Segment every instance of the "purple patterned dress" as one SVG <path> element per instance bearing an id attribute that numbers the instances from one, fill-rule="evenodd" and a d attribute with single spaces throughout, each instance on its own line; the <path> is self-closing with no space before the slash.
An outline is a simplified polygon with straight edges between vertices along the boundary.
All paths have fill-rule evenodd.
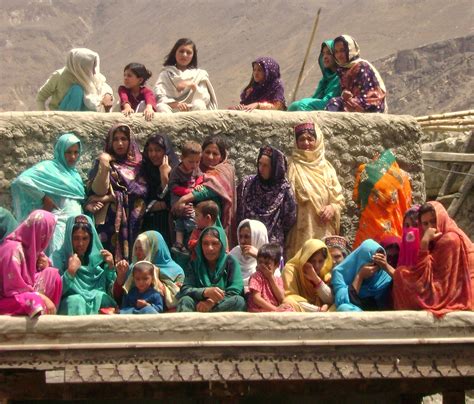
<path id="1" fill-rule="evenodd" d="M 270 157 L 272 164 L 272 172 L 269 180 L 264 180 L 259 173 L 255 175 L 246 176 L 239 185 L 237 189 L 237 224 L 246 219 L 253 219 L 261 221 L 267 228 L 269 241 L 280 244 L 283 248 L 285 236 L 296 222 L 296 201 L 290 185 L 285 176 L 287 169 L 287 160 L 283 153 L 279 150 L 269 146 L 261 147 L 258 157 L 257 163 L 263 155 Z"/>

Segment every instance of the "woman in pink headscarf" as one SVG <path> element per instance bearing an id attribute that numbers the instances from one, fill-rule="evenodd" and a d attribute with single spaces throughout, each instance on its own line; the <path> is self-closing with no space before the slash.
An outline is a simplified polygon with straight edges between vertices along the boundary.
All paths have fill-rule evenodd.
<path id="1" fill-rule="evenodd" d="M 56 218 L 52 213 L 42 210 L 34 210 L 17 229 L 6 238 L 0 246 L 0 314 L 15 315 L 27 315 L 31 317 L 42 314 L 55 314 L 61 296 L 62 288 L 61 278 L 57 269 L 50 267 L 50 261 L 43 252 L 51 240 L 56 224 Z"/>

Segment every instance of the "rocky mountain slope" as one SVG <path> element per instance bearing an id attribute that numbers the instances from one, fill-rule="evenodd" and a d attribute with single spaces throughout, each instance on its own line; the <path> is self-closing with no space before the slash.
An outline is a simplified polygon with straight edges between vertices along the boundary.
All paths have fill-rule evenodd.
<path id="1" fill-rule="evenodd" d="M 411 51 L 399 52 L 428 44 L 471 35 L 471 39 L 459 48 L 455 44 L 451 49 L 472 49 L 474 7 L 471 0 L 399 0 L 395 2 L 388 0 L 322 0 L 318 1 L 298 0 L 234 0 L 230 1 L 212 0 L 134 0 L 0 0 L 0 27 L 1 77 L 0 110 L 15 110 L 34 109 L 34 99 L 37 90 L 54 70 L 64 65 L 66 53 L 72 47 L 89 47 L 101 54 L 101 69 L 115 90 L 121 83 L 123 67 L 130 61 L 144 62 L 154 73 L 149 84 L 154 83 L 165 56 L 177 38 L 185 36 L 193 38 L 198 46 L 200 66 L 208 70 L 222 108 L 238 102 L 239 93 L 250 77 L 252 60 L 259 56 L 272 56 L 279 61 L 288 99 L 291 98 L 317 10 L 321 6 L 322 11 L 316 39 L 298 96 L 303 97 L 311 94 L 320 76 L 316 61 L 321 41 L 345 32 L 353 35 L 359 41 L 363 57 L 372 60 L 389 57 L 380 61 L 381 68 L 387 75 L 387 84 L 392 94 L 391 112 L 410 113 L 414 105 L 433 90 L 440 90 L 451 98 L 456 97 L 459 101 L 434 105 L 447 97 L 436 97 L 429 106 L 433 109 L 458 108 L 466 102 L 462 100 L 466 94 L 455 87 L 448 93 L 437 83 L 406 101 L 393 101 L 418 84 L 418 76 L 431 75 L 430 67 L 437 66 L 433 71 L 437 78 L 443 69 L 442 63 L 449 63 L 456 58 L 454 51 L 446 61 L 439 55 L 435 44 L 431 58 L 427 52 L 418 58 L 425 70 L 415 72 L 408 69 Z M 452 74 L 441 77 L 450 80 Z M 389 55 L 398 53 L 394 60 Z M 469 73 L 459 68 L 464 76 Z M 469 66 L 472 77 L 472 61 Z"/>

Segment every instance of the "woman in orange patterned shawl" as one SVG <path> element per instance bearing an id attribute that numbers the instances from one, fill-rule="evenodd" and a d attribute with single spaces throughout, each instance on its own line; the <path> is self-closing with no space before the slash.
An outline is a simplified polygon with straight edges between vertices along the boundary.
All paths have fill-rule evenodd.
<path id="1" fill-rule="evenodd" d="M 411 187 L 408 175 L 400 169 L 391 150 L 386 150 L 377 160 L 360 166 L 356 175 L 353 198 L 361 211 L 358 230 L 354 242 L 353 249 L 357 248 L 365 239 L 373 239 L 379 241 L 385 236 L 390 236 L 402 237 L 403 220 L 404 214 L 411 205 L 412 197 Z"/>
<path id="2" fill-rule="evenodd" d="M 473 310 L 474 266 L 474 248 L 471 241 L 449 216 L 445 208 L 438 202 L 433 201 L 421 206 L 419 213 L 420 234 L 423 234 L 416 264 L 412 267 L 398 267 L 393 277 L 393 296 L 395 308 L 401 310 L 428 310 L 438 316 L 442 316 L 448 312 L 458 310 Z"/>

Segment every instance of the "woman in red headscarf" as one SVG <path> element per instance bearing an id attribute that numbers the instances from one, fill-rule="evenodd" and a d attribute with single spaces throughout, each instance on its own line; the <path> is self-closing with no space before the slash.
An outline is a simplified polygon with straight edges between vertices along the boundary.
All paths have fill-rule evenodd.
<path id="1" fill-rule="evenodd" d="M 438 202 L 432 201 L 419 208 L 419 225 L 422 236 L 415 266 L 401 266 L 395 271 L 393 281 L 393 295 L 395 308 L 402 310 L 429 310 L 439 317 L 451 311 L 473 309 L 473 302 L 472 293 L 474 281 L 474 249 L 471 241 L 449 216 L 445 208 Z"/>

